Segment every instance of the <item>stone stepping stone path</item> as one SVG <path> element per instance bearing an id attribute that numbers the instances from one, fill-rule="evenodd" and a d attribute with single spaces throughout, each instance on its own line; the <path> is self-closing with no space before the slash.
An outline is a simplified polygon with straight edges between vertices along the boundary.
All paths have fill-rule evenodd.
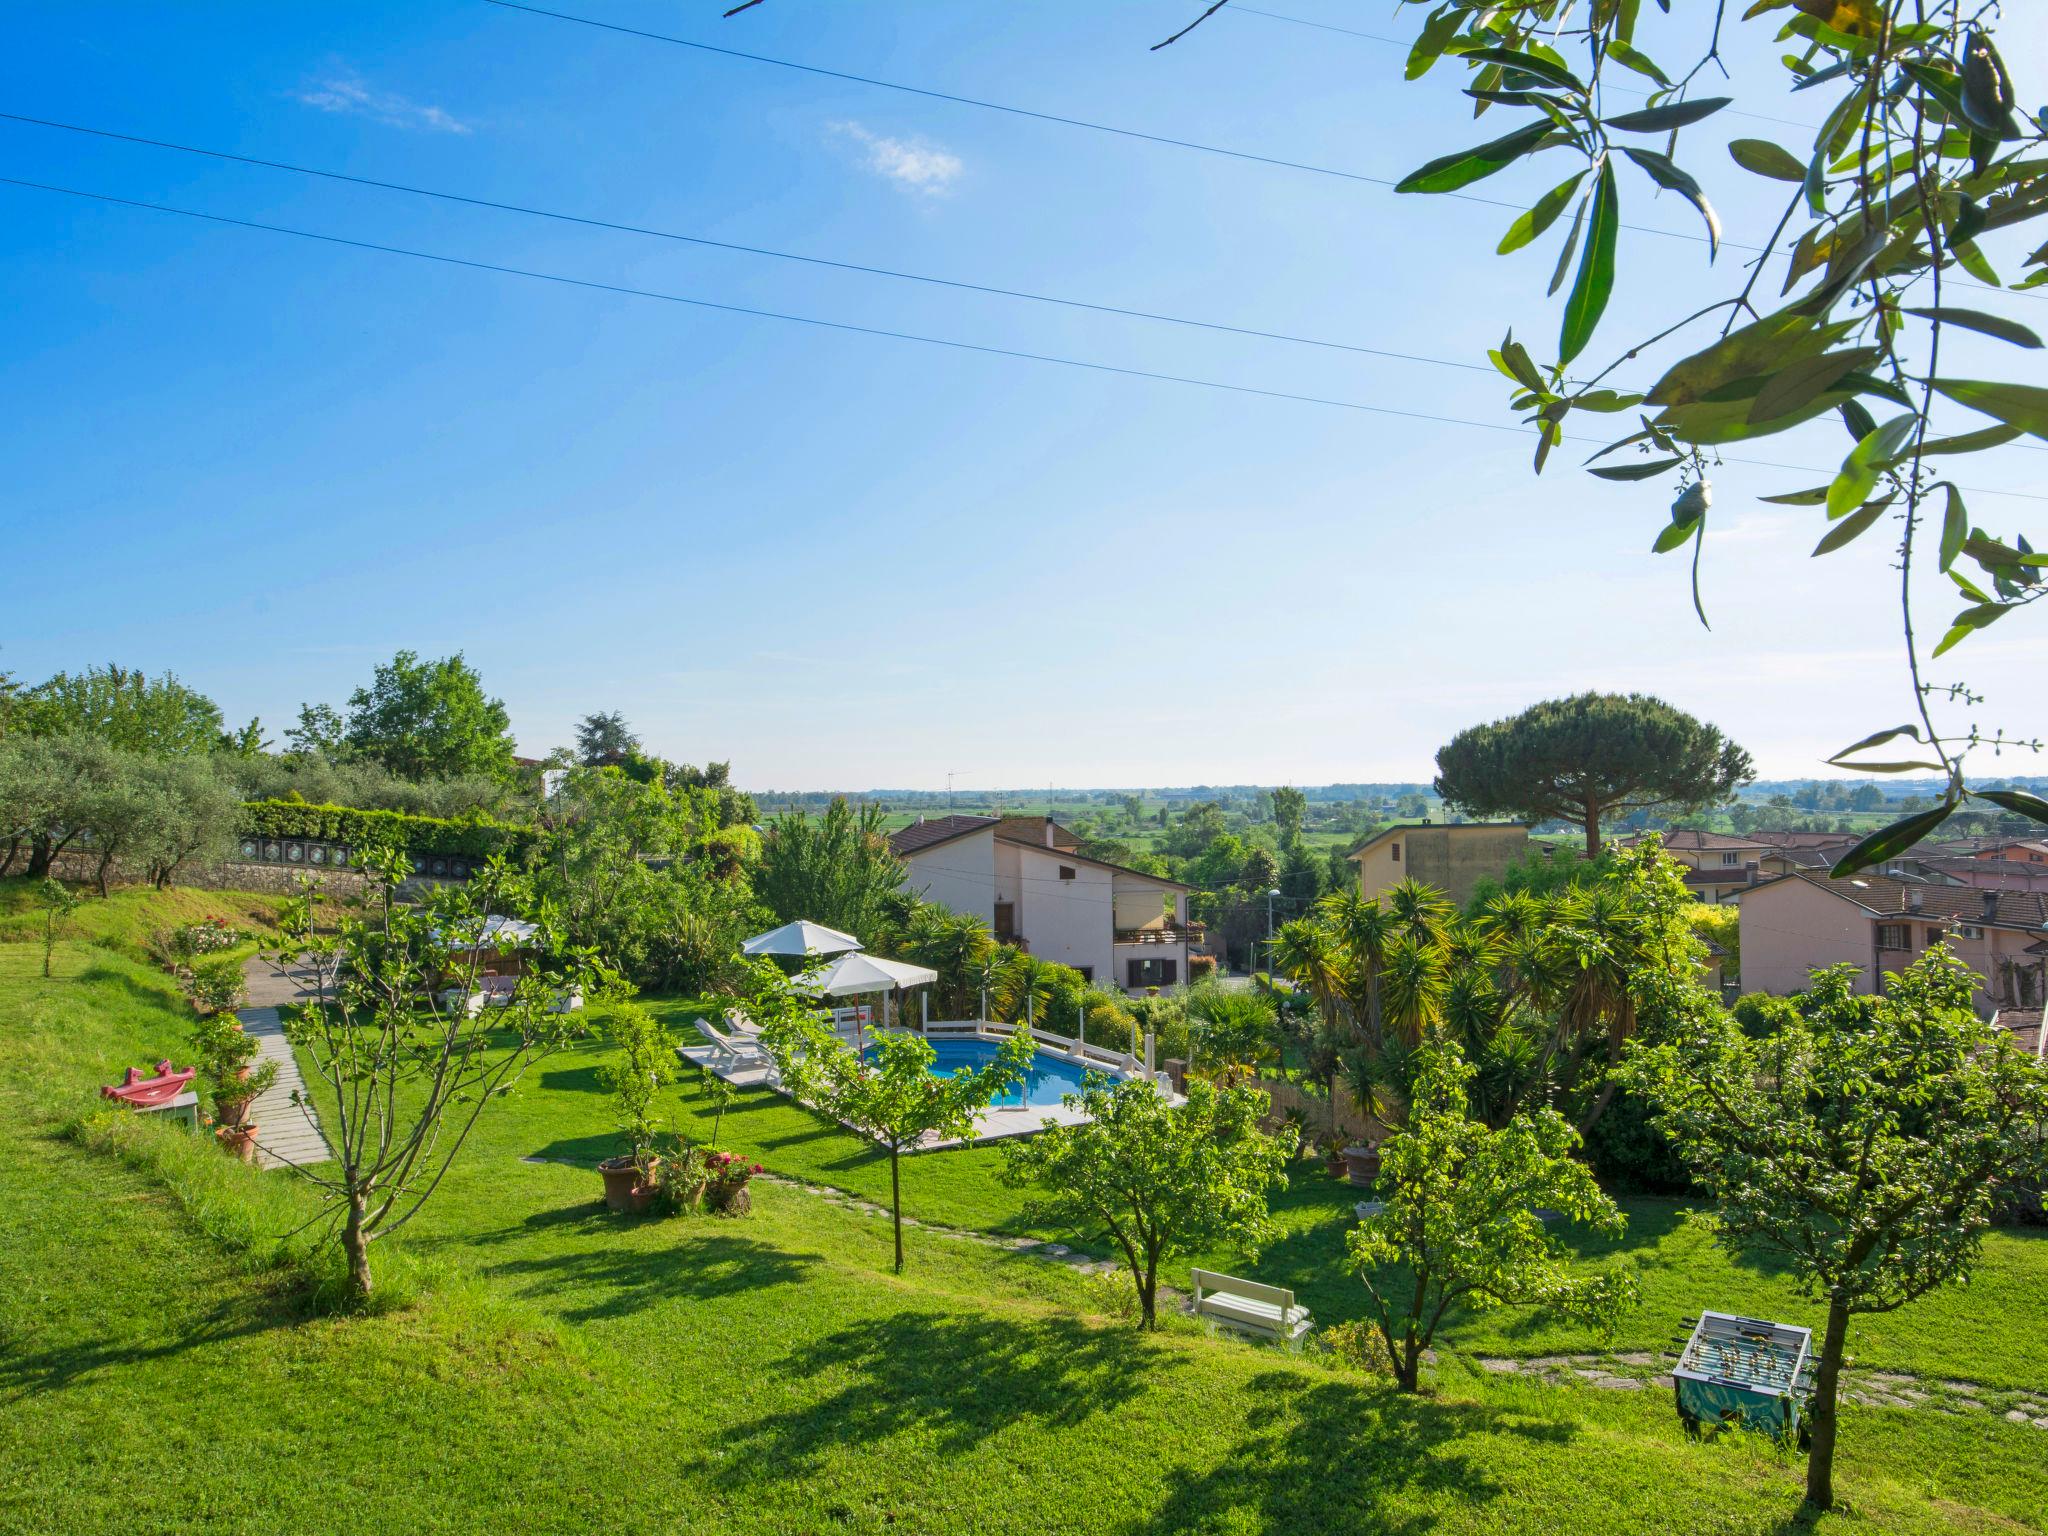
<path id="1" fill-rule="evenodd" d="M 2048 1394 L 2004 1391 L 1964 1381 L 1922 1377 L 1896 1372 L 1860 1372 L 1844 1370 L 1842 1395 L 1846 1401 L 1865 1406 L 1923 1409 L 1948 1413 L 1999 1412 L 2006 1421 L 2048 1431 Z M 1530 1357 L 1477 1357 L 1478 1366 L 1492 1374 L 1530 1376 L 1555 1384 L 1579 1382 L 1604 1390 L 1632 1391 L 1671 1387 L 1670 1367 L 1678 1357 L 1671 1353 L 1626 1352 Z"/>

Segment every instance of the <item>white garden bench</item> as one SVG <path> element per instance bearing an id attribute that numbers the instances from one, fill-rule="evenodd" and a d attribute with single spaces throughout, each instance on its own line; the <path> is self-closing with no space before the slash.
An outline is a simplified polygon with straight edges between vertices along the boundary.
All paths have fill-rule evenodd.
<path id="1" fill-rule="evenodd" d="M 1307 1308 L 1296 1305 L 1293 1291 L 1202 1269 L 1192 1270 L 1195 1314 L 1244 1332 L 1287 1341 L 1299 1339 L 1313 1324 Z"/>

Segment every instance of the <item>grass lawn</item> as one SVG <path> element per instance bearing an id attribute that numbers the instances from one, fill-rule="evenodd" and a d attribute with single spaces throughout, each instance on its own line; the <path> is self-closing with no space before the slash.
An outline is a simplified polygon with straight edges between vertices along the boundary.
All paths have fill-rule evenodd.
<path id="1" fill-rule="evenodd" d="M 187 1020 L 160 976 L 102 945 L 68 945 L 58 981 L 39 981 L 32 945 L 0 944 L 0 1440 L 0 1531 L 82 1532 L 137 1525 L 132 1490 L 173 1471 L 177 1492 L 149 1497 L 147 1529 L 1046 1532 L 1461 1532 L 1784 1531 L 1797 1525 L 1798 1466 L 1752 1438 L 1687 1443 L 1663 1392 L 1606 1393 L 1489 1376 L 1450 1355 L 1430 1396 L 1407 1399 L 1347 1369 L 1178 1327 L 1147 1339 L 1100 1315 L 1101 1294 L 1084 1276 L 991 1246 L 914 1230 L 906 1276 L 888 1273 L 888 1224 L 791 1189 L 761 1184 L 749 1219 L 620 1220 L 603 1213 L 590 1162 L 610 1148 L 609 1107 L 591 1080 L 597 1049 L 550 1059 L 483 1126 L 421 1220 L 376 1253 L 405 1302 L 353 1317 L 309 1312 L 302 1265 L 279 1264 L 272 1235 L 307 1205 L 303 1185 L 236 1165 L 194 1140 L 119 1119 L 70 1139 L 57 1132 L 125 1064 L 177 1051 Z M 2045 1435 L 1986 1414 L 1851 1408 L 1838 1474 L 1851 1508 L 1821 1530 L 2038 1530 Z M 2038 1313 L 2013 1298 L 2042 1295 L 2042 1244 L 2001 1237 L 1980 1285 L 1900 1318 L 1899 1342 L 1858 1341 L 1945 1372 L 1946 1345 L 1910 1333 L 1958 1332 L 1979 1363 L 2019 1378 L 2040 1355 Z M 783 1103 L 751 1101 L 727 1116 L 723 1140 L 791 1173 L 874 1194 L 876 1161 L 850 1137 Z M 1720 1301 L 1781 1311 L 1782 1281 L 1731 1268 L 1667 1222 L 1608 1262 L 1638 1262 L 1660 1308 Z M 1021 1220 L 1015 1196 L 989 1185 L 986 1150 L 915 1159 L 906 1182 L 914 1208 L 937 1219 L 993 1228 Z M 1337 1240 L 1345 1194 L 1304 1181 L 1283 1207 L 1290 1235 L 1257 1266 L 1260 1276 L 1312 1271 Z M 1553 1342 L 1505 1317 L 1467 1326 L 1460 1343 L 1530 1352 Z M 1319 1277 L 1319 1316 L 1346 1287 Z"/>

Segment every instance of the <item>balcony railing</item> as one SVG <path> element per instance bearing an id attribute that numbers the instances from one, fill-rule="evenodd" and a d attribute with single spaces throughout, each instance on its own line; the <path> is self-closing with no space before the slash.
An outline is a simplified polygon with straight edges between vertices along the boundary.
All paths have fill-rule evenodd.
<path id="1" fill-rule="evenodd" d="M 1126 929 L 1116 929 L 1114 936 L 1115 943 L 1121 945 L 1160 945 L 1199 944 L 1205 942 L 1206 930 L 1202 924 Z"/>

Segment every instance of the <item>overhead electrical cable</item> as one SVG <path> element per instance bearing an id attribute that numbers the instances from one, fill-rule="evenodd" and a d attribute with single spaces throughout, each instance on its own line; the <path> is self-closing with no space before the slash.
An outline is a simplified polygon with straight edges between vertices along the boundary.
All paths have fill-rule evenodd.
<path id="1" fill-rule="evenodd" d="M 485 0 L 498 8 L 559 20 L 617 34 L 949 103 L 1203 154 L 1391 189 L 1397 185 L 1396 179 L 1117 126 L 773 57 L 509 0 Z M 1699 244 L 1708 243 L 1704 235 L 1623 222 L 1621 229 Z M 1460 191 L 1434 195 L 1523 213 L 1524 204 Z M 1720 247 L 1756 252 L 1764 249 L 1722 238 Z"/>
<path id="2" fill-rule="evenodd" d="M 1210 155 L 1391 189 L 1398 185 L 1394 179 L 1123 127 L 798 62 L 628 26 L 512 0 L 484 0 L 502 9 L 568 22 L 616 34 L 954 104 Z M 1619 229 L 1698 244 L 1709 244 L 1707 235 L 1621 221 Z M 1523 203 L 1454 190 L 1431 195 L 1524 213 Z M 1721 236 L 1718 247 L 1769 255 L 1767 248 Z M 1973 282 L 1969 285 L 2006 293 L 2009 289 Z M 2048 291 L 2022 290 L 2030 298 L 2048 297 Z"/>
<path id="3" fill-rule="evenodd" d="M 844 333 L 922 344 L 952 350 L 1235 394 L 1527 437 L 1520 425 L 1458 417 L 1099 362 L 723 302 L 301 229 L 9 176 L 0 176 L 0 184 L 315 242 L 622 296 L 653 300 L 709 311 L 777 321 Z M 1722 455 L 1723 462 L 1830 476 L 1835 471 Z M 2048 494 L 1959 485 L 1961 491 L 2048 502 Z M 1564 442 L 1584 443 L 1595 440 L 1566 436 Z"/>
<path id="4" fill-rule="evenodd" d="M 191 145 L 112 130 L 1 111 L 1 120 L 467 206 L 754 256 L 956 290 L 1240 336 L 1488 374 L 1495 372 L 1487 365 L 1072 298 L 787 251 L 471 195 Z"/>

